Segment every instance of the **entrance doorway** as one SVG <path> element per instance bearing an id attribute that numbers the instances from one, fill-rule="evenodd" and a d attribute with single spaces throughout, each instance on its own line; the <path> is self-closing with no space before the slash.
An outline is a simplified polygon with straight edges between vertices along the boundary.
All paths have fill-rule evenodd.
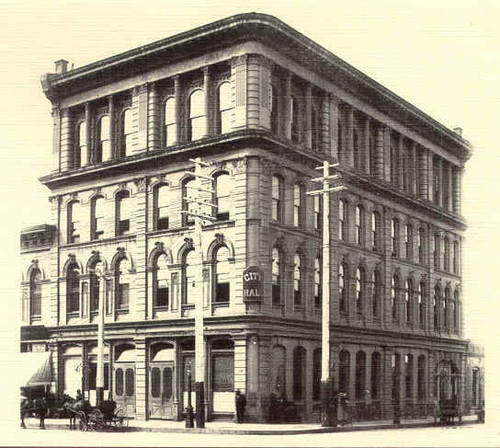
<path id="1" fill-rule="evenodd" d="M 149 417 L 161 419 L 174 419 L 175 415 L 174 404 L 174 394 L 176 381 L 175 374 L 175 351 L 173 346 L 169 344 L 156 344 L 151 347 L 151 359 L 149 371 Z"/>
<path id="2" fill-rule="evenodd" d="M 135 417 L 135 351 L 133 346 L 127 346 L 116 347 L 115 358 L 115 362 L 113 370 L 114 374 L 114 390 L 113 397 L 119 407 L 125 410 L 127 417 Z"/>

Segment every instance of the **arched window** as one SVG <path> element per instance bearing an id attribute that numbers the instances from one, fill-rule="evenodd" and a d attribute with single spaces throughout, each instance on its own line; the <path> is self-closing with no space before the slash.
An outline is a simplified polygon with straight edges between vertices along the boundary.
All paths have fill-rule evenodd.
<path id="1" fill-rule="evenodd" d="M 353 129 L 353 156 L 354 168 L 361 170 L 362 168 L 362 157 L 360 149 L 360 140 L 358 132 L 356 129 Z"/>
<path id="2" fill-rule="evenodd" d="M 314 282 L 314 303 L 315 309 L 320 309 L 322 304 L 322 271 L 321 262 L 319 258 L 315 259 Z"/>
<path id="3" fill-rule="evenodd" d="M 452 315 L 453 323 L 453 328 L 455 332 L 455 333 L 459 333 L 460 328 L 459 327 L 460 322 L 459 321 L 459 291 L 455 289 L 454 296 L 454 307 Z"/>
<path id="4" fill-rule="evenodd" d="M 101 196 L 92 199 L 91 204 L 91 239 L 95 240 L 104 238 L 105 232 L 104 220 L 105 218 L 105 199 Z"/>
<path id="5" fill-rule="evenodd" d="M 364 268 L 358 267 L 356 271 L 356 310 L 358 314 L 363 314 L 363 309 L 365 285 L 365 273 Z"/>
<path id="6" fill-rule="evenodd" d="M 301 400 L 304 398 L 304 390 L 306 371 L 306 350 L 302 347 L 299 346 L 294 349 L 293 356 L 293 397 L 294 401 Z"/>
<path id="7" fill-rule="evenodd" d="M 132 149 L 132 141 L 134 133 L 133 123 L 132 110 L 127 108 L 122 114 L 121 125 L 121 133 L 120 137 L 121 149 L 121 157 L 126 157 L 131 155 Z"/>
<path id="8" fill-rule="evenodd" d="M 444 253 L 443 266 L 444 270 L 449 272 L 450 270 L 450 243 L 448 237 L 444 238 Z"/>
<path id="9" fill-rule="evenodd" d="M 294 227 L 301 227 L 303 222 L 303 189 L 301 185 L 295 183 L 294 188 Z"/>
<path id="10" fill-rule="evenodd" d="M 439 330 L 440 326 L 439 317 L 439 309 L 441 298 L 441 293 L 440 289 L 437 285 L 434 290 L 433 308 L 434 324 L 434 329 L 435 331 Z"/>
<path id="11" fill-rule="evenodd" d="M 350 353 L 346 350 L 341 350 L 339 354 L 339 392 L 348 393 L 349 389 L 349 382 L 350 360 Z"/>
<path id="12" fill-rule="evenodd" d="M 382 367 L 381 364 L 381 355 L 377 352 L 373 352 L 371 358 L 371 396 L 373 400 L 378 400 L 380 397 L 380 388 Z"/>
<path id="13" fill-rule="evenodd" d="M 291 137 L 292 141 L 296 143 L 300 143 L 299 124 L 299 114 L 300 112 L 298 99 L 293 94 L 291 97 Z"/>
<path id="14" fill-rule="evenodd" d="M 394 257 L 398 257 L 399 255 L 399 238 L 400 228 L 399 221 L 396 217 L 391 220 L 391 242 L 392 256 Z"/>
<path id="15" fill-rule="evenodd" d="M 281 254 L 279 248 L 273 248 L 272 253 L 272 305 L 281 305 Z"/>
<path id="16" fill-rule="evenodd" d="M 189 96 L 189 109 L 188 130 L 187 140 L 192 141 L 197 140 L 205 136 L 206 130 L 205 103 L 205 93 L 201 90 L 196 90 Z"/>
<path id="17" fill-rule="evenodd" d="M 154 214 L 155 230 L 163 230 L 169 228 L 169 207 L 172 201 L 172 199 L 169 185 L 161 185 L 155 189 L 154 202 L 155 200 L 154 209 Z"/>
<path id="18" fill-rule="evenodd" d="M 90 314 L 97 314 L 99 310 L 99 305 L 100 285 L 100 281 L 99 277 L 95 274 L 95 264 L 90 270 L 89 276 L 90 294 Z"/>
<path id="19" fill-rule="evenodd" d="M 294 259 L 294 306 L 302 306 L 301 274 L 302 276 L 301 262 L 301 258 L 300 254 L 295 254 Z"/>
<path id="20" fill-rule="evenodd" d="M 413 227 L 408 222 L 405 226 L 405 255 L 407 259 L 412 259 L 413 255 Z"/>
<path id="21" fill-rule="evenodd" d="M 372 309 L 373 317 L 380 318 L 380 307 L 382 292 L 381 275 L 379 269 L 374 269 L 372 276 L 373 289 L 372 302 Z"/>
<path id="22" fill-rule="evenodd" d="M 68 234 L 67 238 L 69 243 L 80 243 L 81 229 L 82 220 L 81 211 L 81 206 L 78 201 L 74 201 L 69 203 L 67 207 L 67 230 Z"/>
<path id="23" fill-rule="evenodd" d="M 456 240 L 453 244 L 453 262 L 452 260 L 453 266 L 453 273 L 455 274 L 459 274 L 459 244 Z"/>
<path id="24" fill-rule="evenodd" d="M 41 303 L 42 299 L 41 288 L 41 271 L 38 269 L 33 269 L 30 276 L 30 319 L 35 320 L 40 319 L 41 315 Z"/>
<path id="25" fill-rule="evenodd" d="M 73 262 L 68 266 L 67 271 L 66 281 L 67 285 L 67 310 L 66 310 L 68 314 L 77 314 L 80 310 L 80 270 L 77 263 Z"/>
<path id="26" fill-rule="evenodd" d="M 115 289 L 116 293 L 115 298 L 115 308 L 117 312 L 122 313 L 128 313 L 129 309 L 129 294 L 130 286 L 129 282 L 130 276 L 130 264 L 128 258 L 123 258 L 117 262 L 115 266 Z"/>
<path id="27" fill-rule="evenodd" d="M 313 196 L 314 200 L 314 228 L 317 232 L 322 230 L 322 197 L 319 195 L 315 195 Z"/>
<path id="28" fill-rule="evenodd" d="M 339 311 L 343 313 L 347 313 L 347 277 L 348 273 L 347 270 L 347 266 L 344 262 L 339 265 L 338 277 L 339 291 Z"/>
<path id="29" fill-rule="evenodd" d="M 424 282 L 420 282 L 419 286 L 418 297 L 418 323 L 421 328 L 425 328 L 425 310 L 426 286 Z"/>
<path id="30" fill-rule="evenodd" d="M 422 228 L 419 229 L 418 238 L 418 245 L 419 263 L 424 265 L 425 261 L 425 249 L 426 245 L 425 230 Z"/>
<path id="31" fill-rule="evenodd" d="M 359 351 L 356 355 L 355 378 L 355 399 L 358 400 L 364 398 L 364 394 L 366 381 L 366 355 L 363 351 Z"/>
<path id="32" fill-rule="evenodd" d="M 197 291 L 201 285 L 197 288 L 195 283 L 198 281 L 197 276 L 197 265 L 198 261 L 196 252 L 193 250 L 187 252 L 184 256 L 183 271 L 183 287 L 184 285 L 183 302 L 185 304 L 194 304 Z"/>
<path id="33" fill-rule="evenodd" d="M 229 303 L 230 299 L 231 267 L 229 260 L 229 249 L 225 246 L 220 246 L 215 253 L 214 266 L 215 292 L 214 303 Z"/>
<path id="34" fill-rule="evenodd" d="M 363 206 L 359 205 L 356 208 L 356 244 L 361 245 L 365 244 L 364 243 L 365 223 L 365 215 Z"/>
<path id="35" fill-rule="evenodd" d="M 408 353 L 405 357 L 405 394 L 406 398 L 412 398 L 413 396 L 413 355 Z"/>
<path id="36" fill-rule="evenodd" d="M 231 199 L 233 191 L 233 181 L 228 173 L 221 173 L 215 177 L 214 185 L 216 212 L 216 216 L 217 220 L 222 221 L 229 220 L 231 212 Z"/>
<path id="37" fill-rule="evenodd" d="M 437 232 L 434 236 L 434 244 L 433 251 L 434 267 L 437 269 L 441 268 L 440 267 L 440 237 L 438 233 Z"/>
<path id="38" fill-rule="evenodd" d="M 112 159 L 111 158 L 110 127 L 110 120 L 108 115 L 103 115 L 99 120 L 97 124 L 97 144 L 94 162 L 98 163 Z"/>
<path id="39" fill-rule="evenodd" d="M 223 134 L 231 131 L 232 126 L 231 121 L 232 106 L 230 82 L 224 82 L 219 86 L 218 93 L 218 103 L 217 126 L 217 134 Z"/>
<path id="40" fill-rule="evenodd" d="M 195 219 L 193 215 L 186 212 L 194 212 L 195 208 L 195 204 L 190 200 L 195 198 L 196 193 L 193 189 L 194 182 L 194 178 L 188 178 L 182 182 L 182 222 L 183 226 L 189 226 L 194 225 Z"/>
<path id="41" fill-rule="evenodd" d="M 167 310 L 169 307 L 170 279 L 170 275 L 168 267 L 168 260 L 166 255 L 162 253 L 156 259 L 153 274 L 153 307 L 156 309 Z"/>
<path id="42" fill-rule="evenodd" d="M 273 176 L 272 179 L 272 219 L 279 222 L 282 218 L 282 194 L 283 196 L 282 187 L 282 182 L 281 178 L 277 176 Z"/>
<path id="43" fill-rule="evenodd" d="M 321 362 L 322 364 L 321 348 L 316 348 L 313 353 L 313 373 L 312 396 L 314 402 L 320 400 L 321 380 Z"/>
<path id="44" fill-rule="evenodd" d="M 78 168 L 82 166 L 86 166 L 88 164 L 87 129 L 86 123 L 87 122 L 83 121 L 78 124 L 76 134 L 75 150 L 74 152 L 73 167 Z"/>
<path id="45" fill-rule="evenodd" d="M 418 358 L 417 382 L 418 396 L 418 401 L 424 401 L 426 397 L 426 386 L 425 388 L 426 380 L 426 362 L 425 355 L 420 355 Z"/>
<path id="46" fill-rule="evenodd" d="M 397 320 L 397 305 L 399 290 L 400 290 L 399 277 L 396 275 L 394 275 L 391 280 L 391 306 L 392 316 L 393 320 Z"/>
<path id="47" fill-rule="evenodd" d="M 339 201 L 338 224 L 339 235 L 339 239 L 343 241 L 347 241 L 347 203 L 345 199 L 340 199 Z"/>
<path id="48" fill-rule="evenodd" d="M 450 322 L 449 315 L 449 308 L 451 300 L 451 293 L 450 288 L 446 288 L 445 291 L 445 296 L 443 302 L 442 300 L 443 316 L 443 326 L 445 331 L 447 331 L 450 329 L 449 326 Z"/>
<path id="49" fill-rule="evenodd" d="M 164 146 L 167 147 L 174 145 L 177 141 L 177 134 L 176 111 L 176 102 L 174 96 L 166 99 L 164 103 L 164 107 L 163 140 Z"/>
<path id="50" fill-rule="evenodd" d="M 371 222 L 372 244 L 372 248 L 375 252 L 381 250 L 381 235 L 380 231 L 381 227 L 381 218 L 379 212 L 376 211 L 371 214 Z"/>
<path id="51" fill-rule="evenodd" d="M 128 191 L 120 191 L 116 196 L 116 210 L 115 214 L 116 218 L 116 235 L 119 236 L 124 235 L 129 233 L 131 228 L 131 221 L 132 207 L 130 195 Z"/>
<path id="52" fill-rule="evenodd" d="M 405 296 L 405 318 L 407 323 L 410 323 L 412 319 L 412 305 L 413 287 L 413 283 L 411 279 L 407 279 L 406 281 Z"/>

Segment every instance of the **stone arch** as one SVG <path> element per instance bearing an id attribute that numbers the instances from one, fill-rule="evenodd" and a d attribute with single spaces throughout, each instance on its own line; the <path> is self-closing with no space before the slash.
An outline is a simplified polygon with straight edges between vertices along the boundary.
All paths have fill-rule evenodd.
<path id="1" fill-rule="evenodd" d="M 71 264 L 76 263 L 80 269 L 80 273 L 83 274 L 84 272 L 84 267 L 80 260 L 77 259 L 75 255 L 69 253 L 68 258 L 63 266 L 62 271 L 63 275 L 66 276 L 68 269 L 68 268 Z"/>
<path id="2" fill-rule="evenodd" d="M 155 265 L 157 258 L 162 254 L 166 255 L 169 264 L 173 264 L 173 258 L 171 250 L 169 248 L 165 248 L 163 242 L 156 241 L 155 248 L 152 249 L 148 257 L 147 266 L 149 269 L 153 269 Z"/>
<path id="3" fill-rule="evenodd" d="M 125 258 L 129 261 L 131 269 L 130 268 L 131 271 L 135 270 L 135 264 L 130 252 L 126 251 L 126 249 L 122 247 L 118 247 L 116 252 L 111 261 L 111 271 L 114 272 L 116 268 L 118 262 Z"/>
<path id="4" fill-rule="evenodd" d="M 22 272 L 23 276 L 22 281 L 26 282 L 30 282 L 31 276 L 33 271 L 36 270 L 40 271 L 42 279 L 42 281 L 47 279 L 46 277 L 46 273 L 42 266 L 40 264 L 38 260 L 39 259 L 33 259 L 26 270 Z M 23 273 L 26 272 L 26 274 Z"/>
<path id="5" fill-rule="evenodd" d="M 234 247 L 233 243 L 228 239 L 222 233 L 218 233 L 209 245 L 207 252 L 207 260 L 212 260 L 216 252 L 219 247 L 224 246 L 229 250 L 230 258 L 235 258 L 235 254 Z"/>
<path id="6" fill-rule="evenodd" d="M 94 269 L 96 264 L 100 262 L 102 263 L 105 270 L 106 272 L 108 269 L 108 265 L 106 261 L 102 256 L 99 251 L 92 251 L 92 255 L 89 258 L 86 265 L 86 269 L 85 273 L 89 273 Z"/>

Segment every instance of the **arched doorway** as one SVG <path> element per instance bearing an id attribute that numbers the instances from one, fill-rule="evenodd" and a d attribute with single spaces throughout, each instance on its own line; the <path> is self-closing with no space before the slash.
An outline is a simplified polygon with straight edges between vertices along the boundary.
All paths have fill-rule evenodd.
<path id="1" fill-rule="evenodd" d="M 175 370 L 175 349 L 173 344 L 165 343 L 158 343 L 151 346 L 150 351 L 149 386 L 149 418 L 173 419 L 175 414 L 174 409 L 174 400 L 176 379 Z"/>
<path id="2" fill-rule="evenodd" d="M 115 362 L 113 370 L 114 372 L 114 390 L 113 396 L 118 406 L 120 406 L 125 410 L 128 417 L 135 417 L 135 346 L 128 344 L 124 344 L 115 347 Z"/>
<path id="3" fill-rule="evenodd" d="M 435 382 L 436 395 L 438 398 L 441 405 L 450 403 L 451 402 L 457 403 L 459 391 L 460 374 L 459 370 L 453 362 L 444 360 L 439 363 L 436 371 Z"/>

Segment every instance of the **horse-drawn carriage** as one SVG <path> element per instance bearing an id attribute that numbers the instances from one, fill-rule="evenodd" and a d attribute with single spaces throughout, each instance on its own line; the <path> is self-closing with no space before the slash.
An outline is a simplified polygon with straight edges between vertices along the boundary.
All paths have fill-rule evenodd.
<path id="1" fill-rule="evenodd" d="M 112 427 L 120 428 L 128 425 L 128 420 L 125 411 L 112 400 L 105 400 L 98 406 L 91 406 L 88 401 L 82 400 L 77 401 L 68 396 L 65 396 L 65 402 L 63 406 L 70 416 L 70 429 L 76 429 L 78 423 L 79 430 L 86 431 L 97 431 Z"/>

